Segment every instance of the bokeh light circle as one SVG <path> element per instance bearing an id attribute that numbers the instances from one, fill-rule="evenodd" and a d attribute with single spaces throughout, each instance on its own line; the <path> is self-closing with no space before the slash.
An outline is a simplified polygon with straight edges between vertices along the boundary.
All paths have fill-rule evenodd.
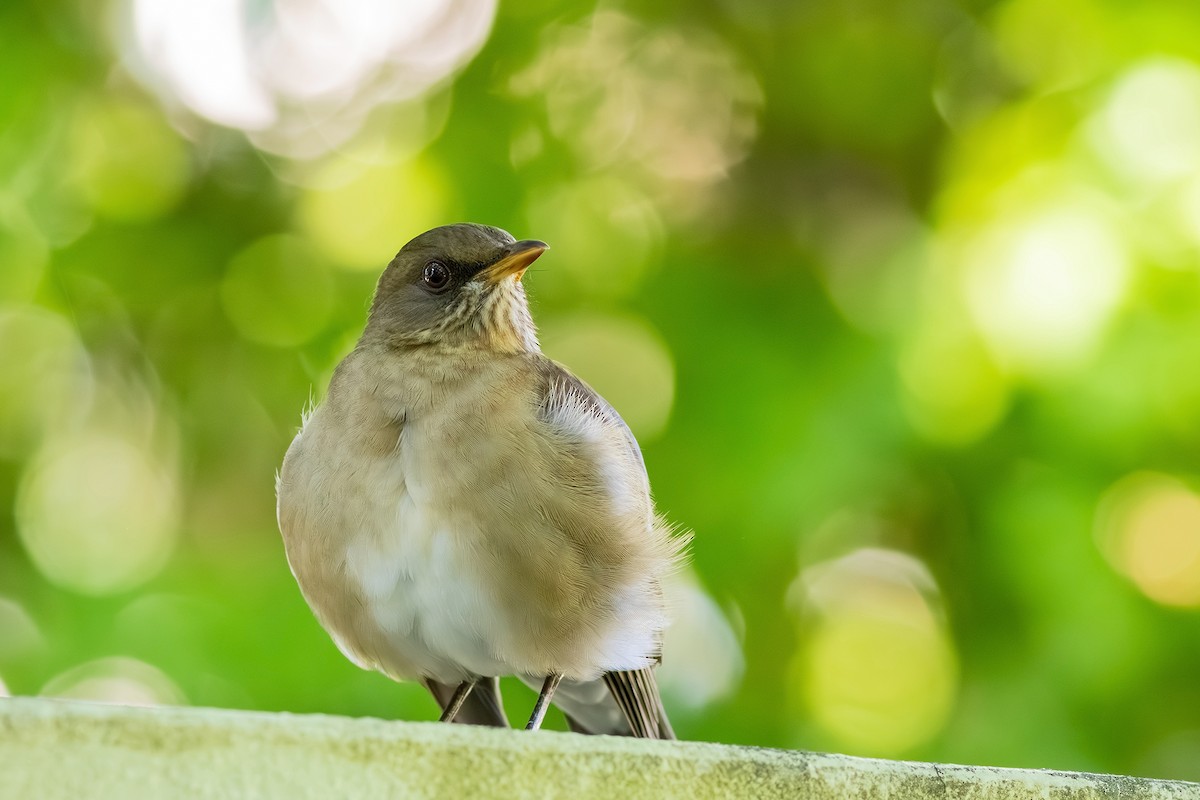
<path id="1" fill-rule="evenodd" d="M 953 708 L 958 686 L 958 658 L 937 605 L 937 586 L 927 568 L 912 556 L 877 548 L 864 548 L 804 570 L 793 590 L 808 622 L 806 635 L 791 667 L 792 695 L 820 726 L 837 741 L 855 751 L 884 757 L 899 755 L 930 740 L 944 727 Z"/>
<path id="2" fill-rule="evenodd" d="M 30 299 L 41 280 L 49 257 L 49 248 L 45 238 L 34 222 L 24 210 L 14 205 L 6 207 L 0 206 L 0 263 L 3 267 L 0 271 L 0 303 L 24 302 Z"/>
<path id="3" fill-rule="evenodd" d="M 90 361 L 73 327 L 59 314 L 37 307 L 17 307 L 7 310 L 0 309 L 0 411 L 0 455 L 26 455 L 35 447 L 47 433 L 70 424 L 89 403 L 92 392 Z"/>
<path id="4" fill-rule="evenodd" d="M 172 553 L 177 535 L 178 518 L 177 481 L 173 472 L 143 449 L 116 435 L 98 431 L 88 431 L 47 446 L 28 466 L 19 484 L 16 508 L 19 537 L 37 568 L 51 583 L 86 594 L 104 595 L 132 589 L 156 575 Z"/>
<path id="5" fill-rule="evenodd" d="M 1131 271 L 1124 243 L 1106 215 L 1086 202 L 1067 201 L 1000 220 L 984 230 L 969 250 L 965 286 L 969 308 L 985 341 L 1003 365 L 1014 371 L 1037 375 L 1072 368 L 1091 357 L 1124 295 Z"/>
<path id="6" fill-rule="evenodd" d="M 654 205 L 630 184 L 610 177 L 597 177 L 543 190 L 531 199 L 527 210 L 531 234 L 552 244 L 554 254 L 548 266 L 534 265 L 530 286 L 536 291 L 554 297 L 576 296 L 581 292 L 598 297 L 613 298 L 628 296 L 636 291 L 651 265 L 662 236 L 662 224 Z"/>
<path id="7" fill-rule="evenodd" d="M 697 207 L 707 189 L 725 179 L 730 169 L 746 156 L 757 133 L 759 108 L 764 100 L 755 75 L 741 64 L 737 52 L 712 32 L 699 29 L 668 31 L 649 26 L 632 16 L 604 8 L 577 25 L 552 26 L 546 33 L 546 42 L 531 65 L 513 77 L 509 86 L 515 95 L 543 100 L 548 130 L 585 164 L 609 174 L 620 170 L 657 198 L 670 198 L 663 204 L 679 215 Z"/>
<path id="8" fill-rule="evenodd" d="M 1107 102 L 1092 120 L 1091 134 L 1096 150 L 1117 174 L 1136 183 L 1155 184 L 1195 175 L 1200 164 L 1200 67 L 1192 60 L 1160 58 L 1135 64 L 1118 79 Z"/>
<path id="9" fill-rule="evenodd" d="M 118 656 L 99 659 L 75 666 L 52 678 L 43 688 L 40 694 L 46 696 L 110 704 L 137 706 L 180 705 L 187 703 L 185 695 L 172 679 L 159 669 L 145 662 L 131 658 Z"/>
<path id="10" fill-rule="evenodd" d="M 728 619 L 710 595 L 690 576 L 674 576 L 663 589 L 668 600 L 672 621 L 664 636 L 663 651 L 672 654 L 664 660 L 657 673 L 659 684 L 671 699 L 691 709 L 698 709 L 732 694 L 740 682 L 745 667 L 741 644 Z"/>
<path id="11" fill-rule="evenodd" d="M 169 109 L 182 107 L 214 123 L 243 130 L 258 148 L 294 158 L 315 158 L 343 146 L 358 133 L 376 107 L 418 97 L 444 81 L 478 52 L 490 32 L 496 9 L 496 0 L 427 0 L 400 4 L 385 0 L 220 0 L 199 4 L 181 0 L 124 0 L 121 50 L 127 69 L 158 93 Z"/>
<path id="12" fill-rule="evenodd" d="M 0 596 L 0 663 L 10 662 L 39 652 L 45 648 L 46 641 L 40 629 L 24 607 L 13 600 Z"/>
<path id="13" fill-rule="evenodd" d="M 1139 472 L 1125 477 L 1113 485 L 1104 495 L 1097 518 L 1097 533 L 1102 550 L 1114 567 L 1124 574 L 1149 598 L 1163 605 L 1191 608 L 1200 607 L 1200 494 L 1178 478 L 1161 473 Z"/>
<path id="14" fill-rule="evenodd" d="M 98 101 L 82 105 L 73 128 L 72 171 L 80 191 L 91 207 L 102 216 L 121 221 L 144 221 L 158 217 L 170 211 L 181 199 L 189 182 L 191 169 L 187 150 L 177 133 L 168 126 L 160 111 L 154 107 L 127 101 Z"/>
<path id="15" fill-rule="evenodd" d="M 301 228 L 323 253 L 337 265 L 353 269 L 381 271 L 405 242 L 425 230 L 446 223 L 450 193 L 439 170 L 428 160 L 377 162 L 360 161 L 350 157 L 336 156 L 327 160 L 314 172 L 301 198 L 298 213 Z"/>
<path id="16" fill-rule="evenodd" d="M 328 269 L 315 252 L 311 243 L 299 237 L 284 234 L 265 237 L 255 240 L 231 259 L 221 286 L 221 300 L 227 316 L 240 334 L 250 341 L 281 347 L 291 347 L 302 344 L 320 332 L 328 321 L 333 303 L 334 282 Z"/>
<path id="17" fill-rule="evenodd" d="M 1000 422 L 1008 407 L 1009 395 L 1007 382 L 975 335 L 934 318 L 918 330 L 900 353 L 899 367 L 904 389 L 904 407 L 911 422 L 924 436 L 938 443 L 964 446 L 978 440 Z"/>

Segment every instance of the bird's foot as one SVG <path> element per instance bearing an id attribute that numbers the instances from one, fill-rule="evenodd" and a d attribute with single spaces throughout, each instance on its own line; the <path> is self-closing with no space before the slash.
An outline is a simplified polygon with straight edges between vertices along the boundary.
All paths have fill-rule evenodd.
<path id="1" fill-rule="evenodd" d="M 554 693 L 562 678 L 561 674 L 553 673 L 546 677 L 529 721 L 526 726 L 526 730 L 538 730 L 543 721 Z"/>
<path id="2" fill-rule="evenodd" d="M 457 715 L 463 704 L 477 683 L 478 679 L 473 679 L 464 681 L 459 684 L 451 698 L 447 704 L 439 720 L 442 722 L 452 722 Z"/>

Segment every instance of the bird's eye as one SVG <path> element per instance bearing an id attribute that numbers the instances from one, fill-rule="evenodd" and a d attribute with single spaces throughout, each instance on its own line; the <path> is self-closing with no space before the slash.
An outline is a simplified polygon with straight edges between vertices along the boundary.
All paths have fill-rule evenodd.
<path id="1" fill-rule="evenodd" d="M 440 291 L 446 288 L 449 283 L 450 277 L 450 273 L 447 267 L 442 263 L 438 261 L 430 261 L 424 268 L 422 277 L 424 285 L 429 289 L 433 291 Z"/>

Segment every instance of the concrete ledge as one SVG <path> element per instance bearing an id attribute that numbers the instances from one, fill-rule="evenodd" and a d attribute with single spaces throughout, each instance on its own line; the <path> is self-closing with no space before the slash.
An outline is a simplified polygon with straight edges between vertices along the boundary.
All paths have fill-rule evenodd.
<path id="1" fill-rule="evenodd" d="M 1006 799 L 1011 798 L 1166 798 L 1200 800 L 1200 784 L 1074 773 L 923 764 L 698 743 L 648 742 L 547 732 L 532 734 L 426 723 L 407 723 L 313 715 L 268 714 L 197 708 L 129 708 L 29 698 L 0 699 L 0 797 L 9 798 L 260 798 L 433 798 L 570 796 L 574 800 L 593 798 L 681 797 L 696 800 L 733 797 Z"/>

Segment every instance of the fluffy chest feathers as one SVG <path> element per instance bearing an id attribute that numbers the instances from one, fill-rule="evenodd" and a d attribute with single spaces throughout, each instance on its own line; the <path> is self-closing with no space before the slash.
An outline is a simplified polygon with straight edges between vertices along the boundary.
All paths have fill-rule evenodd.
<path id="1" fill-rule="evenodd" d="M 538 356 L 450 376 L 431 376 L 396 365 L 347 360 L 331 388 L 329 401 L 312 415 L 290 449 L 279 480 L 279 515 L 289 560 L 307 600 L 343 651 L 360 665 L 403 678 L 426 676 L 451 681 L 474 675 L 565 673 L 568 677 L 591 678 L 603 670 L 641 668 L 654 660 L 665 620 L 658 585 L 676 550 L 653 515 L 640 460 L 623 424 L 615 427 L 593 400 L 554 378 L 553 365 Z"/>

